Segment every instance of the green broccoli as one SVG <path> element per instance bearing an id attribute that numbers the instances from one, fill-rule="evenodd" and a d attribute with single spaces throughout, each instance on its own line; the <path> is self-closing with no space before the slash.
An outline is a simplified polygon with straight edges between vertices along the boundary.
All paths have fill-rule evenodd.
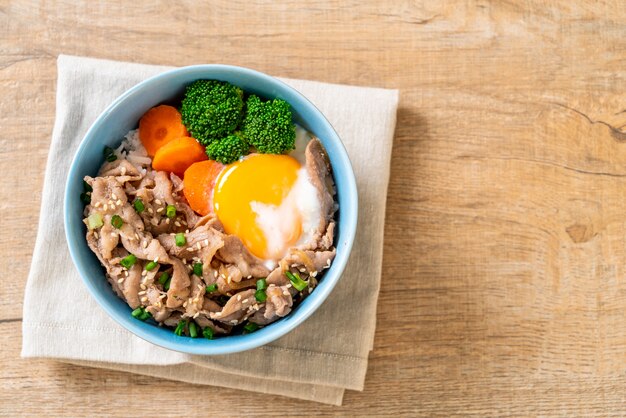
<path id="1" fill-rule="evenodd" d="M 289 104 L 285 101 L 280 99 L 276 99 L 263 102 L 260 98 L 254 95 L 250 95 L 246 103 L 246 113 L 242 123 L 242 132 L 245 139 L 261 153 L 280 154 L 284 152 L 295 148 L 295 126 L 292 121 L 292 113 Z"/>
<path id="2" fill-rule="evenodd" d="M 237 160 L 242 156 L 248 154 L 250 146 L 247 141 L 244 140 L 240 132 L 235 132 L 235 133 L 227 136 L 222 139 L 213 142 L 206 147 L 206 153 L 209 158 L 224 164 L 229 164 Z"/>
<path id="3" fill-rule="evenodd" d="M 205 146 L 233 132 L 241 120 L 243 113 L 243 91 L 239 88 L 228 83 L 215 80 L 198 80 L 187 87 L 181 108 L 182 121 L 193 137 Z"/>

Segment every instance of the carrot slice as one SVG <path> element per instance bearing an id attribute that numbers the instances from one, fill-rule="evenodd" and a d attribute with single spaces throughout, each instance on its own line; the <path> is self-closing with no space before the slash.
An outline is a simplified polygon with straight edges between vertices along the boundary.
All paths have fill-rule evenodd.
<path id="1" fill-rule="evenodd" d="M 186 169 L 194 163 L 208 159 L 204 147 L 193 138 L 189 137 L 181 137 L 172 140 L 159 148 L 156 152 L 152 162 L 152 166 L 155 170 L 173 172 L 182 177 Z"/>
<path id="2" fill-rule="evenodd" d="M 154 156 L 158 149 L 170 141 L 183 136 L 188 136 L 188 133 L 182 121 L 181 115 L 176 108 L 166 105 L 161 105 L 152 108 L 141 117 L 139 124 L 139 137 L 141 141 L 146 149 L 149 156 Z"/>
<path id="3" fill-rule="evenodd" d="M 212 160 L 193 163 L 184 173 L 183 186 L 183 193 L 192 209 L 203 216 L 213 212 L 213 207 L 212 196 L 216 181 L 220 173 L 223 169 L 225 165 Z"/>

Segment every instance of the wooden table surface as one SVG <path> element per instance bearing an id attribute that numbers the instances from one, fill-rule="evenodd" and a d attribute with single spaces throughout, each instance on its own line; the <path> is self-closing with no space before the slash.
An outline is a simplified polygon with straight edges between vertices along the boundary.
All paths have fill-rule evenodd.
<path id="1" fill-rule="evenodd" d="M 0 171 L 4 179 L 0 192 L 0 335 L 0 415 L 89 416 L 193 416 L 280 415 L 415 416 L 490 415 L 625 416 L 626 408 L 626 5 L 623 0 L 546 2 L 432 1 L 214 1 L 200 8 L 192 1 L 0 1 Z M 363 393 L 347 391 L 342 408 L 213 387 L 199 387 L 123 373 L 67 365 L 52 361 L 19 359 L 23 292 L 35 239 L 43 177 L 55 111 L 56 56 L 62 53 L 168 65 L 220 62 L 251 67 L 279 76 L 401 89 L 387 209 L 383 271 L 376 338 Z"/>

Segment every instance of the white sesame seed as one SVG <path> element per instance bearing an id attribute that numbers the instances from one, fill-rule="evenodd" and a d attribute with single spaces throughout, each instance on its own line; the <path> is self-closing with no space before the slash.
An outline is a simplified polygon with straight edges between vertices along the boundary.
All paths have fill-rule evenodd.
<path id="1" fill-rule="evenodd" d="M 188 303 L 186 300 L 183 304 L 183 308 L 184 306 L 186 308 L 188 304 Z"/>
<path id="2" fill-rule="evenodd" d="M 121 174 L 124 175 L 125 175 L 127 171 L 126 167 L 122 166 L 121 169 Z"/>
<path id="3" fill-rule="evenodd" d="M 304 273 L 305 271 L 306 273 L 306 269 L 304 268 L 300 268 L 299 271 Z"/>
<path id="4" fill-rule="evenodd" d="M 196 297 L 192 299 L 193 303 L 196 303 L 200 300 Z"/>
<path id="5" fill-rule="evenodd" d="M 199 251 L 202 247 L 200 242 L 199 241 L 196 245 L 196 246 Z"/>
<path id="6" fill-rule="evenodd" d="M 113 200 L 117 200 L 117 197 L 115 193 L 113 193 L 112 192 L 111 197 Z"/>
<path id="7" fill-rule="evenodd" d="M 247 278 L 247 279 L 251 279 L 252 277 L 252 275 L 248 275 Z"/>
<path id="8" fill-rule="evenodd" d="M 185 233 L 189 233 L 189 229 L 187 229 L 186 228 Z"/>
<path id="9" fill-rule="evenodd" d="M 207 246 L 209 245 L 209 240 L 207 239 L 204 240 L 204 245 Z"/>
<path id="10" fill-rule="evenodd" d="M 99 234 L 95 231 L 94 232 L 94 236 L 97 240 L 99 238 Z"/>
<path id="11" fill-rule="evenodd" d="M 330 266 L 331 265 L 331 261 L 332 260 L 328 259 L 326 264 L 328 265 L 326 266 Z"/>
<path id="12" fill-rule="evenodd" d="M 318 273 L 317 271 L 312 271 L 310 275 L 313 277 L 316 277 Z"/>
<path id="13" fill-rule="evenodd" d="M 121 278 L 116 281 L 121 284 L 124 280 L 124 278 Z"/>
<path id="14" fill-rule="evenodd" d="M 147 289 L 147 286 L 145 284 L 141 284 L 140 287 L 140 289 L 145 290 Z"/>
<path id="15" fill-rule="evenodd" d="M 162 204 L 161 200 L 157 199 L 155 199 L 155 203 L 158 205 L 161 205 Z"/>
<path id="16" fill-rule="evenodd" d="M 291 267 L 297 267 L 297 265 L 298 264 L 295 263 L 291 264 Z"/>
<path id="17" fill-rule="evenodd" d="M 241 295 L 237 295 L 237 300 L 240 301 L 241 301 Z"/>
<path id="18" fill-rule="evenodd" d="M 134 233 L 135 239 L 139 240 L 139 236 L 136 232 L 135 235 Z"/>
<path id="19" fill-rule="evenodd" d="M 163 294 L 159 296 L 159 299 L 163 299 L 168 295 L 165 294 Z"/>
<path id="20" fill-rule="evenodd" d="M 287 296 L 291 294 L 286 290 L 284 292 L 283 290 L 283 295 Z"/>
<path id="21" fill-rule="evenodd" d="M 156 257 L 156 259 L 155 257 L 153 261 L 156 263 L 158 263 L 159 259 L 159 257 Z"/>
<path id="22" fill-rule="evenodd" d="M 110 206 L 114 208 L 115 206 L 115 204 L 113 200 L 109 200 L 108 202 Z"/>
<path id="23" fill-rule="evenodd" d="M 292 287 L 291 283 L 289 283 L 285 286 L 287 289 Z"/>
<path id="24" fill-rule="evenodd" d="M 137 295 L 141 296 L 146 294 L 146 292 L 147 291 L 143 290 L 137 293 L 139 294 Z"/>
<path id="25" fill-rule="evenodd" d="M 232 277 L 228 276 L 227 281 L 228 284 L 231 284 L 231 278 Z"/>
<path id="26" fill-rule="evenodd" d="M 122 201 L 118 199 L 116 202 L 117 205 L 120 206 L 122 205 Z"/>
<path id="27" fill-rule="evenodd" d="M 187 262 L 187 261 L 184 257 L 182 260 L 183 264 L 185 264 L 186 266 Z"/>
<path id="28" fill-rule="evenodd" d="M 148 298 L 146 297 L 142 297 L 141 300 L 141 302 L 147 302 L 148 300 Z"/>
<path id="29" fill-rule="evenodd" d="M 237 320 L 231 320 L 231 324 L 235 325 L 239 322 Z"/>
<path id="30" fill-rule="evenodd" d="M 159 208 L 155 211 L 158 213 L 162 212 L 164 210 L 161 206 L 161 208 Z"/>
<path id="31" fill-rule="evenodd" d="M 198 317 L 200 314 L 200 312 L 195 312 L 197 313 L 193 315 L 193 317 L 194 319 Z"/>
<path id="32" fill-rule="evenodd" d="M 175 226 L 180 227 L 181 226 L 180 222 L 176 221 L 174 222 Z"/>
<path id="33" fill-rule="evenodd" d="M 166 218 L 166 224 L 170 224 L 170 219 L 168 218 Z"/>
<path id="34" fill-rule="evenodd" d="M 142 246 L 144 249 L 147 248 L 148 243 L 147 241 L 143 241 Z"/>
<path id="35" fill-rule="evenodd" d="M 129 276 L 129 272 L 128 271 L 124 271 L 124 274 L 127 278 Z"/>
<path id="36" fill-rule="evenodd" d="M 148 271 L 144 270 L 141 272 L 141 276 L 146 276 L 147 272 Z"/>
<path id="37" fill-rule="evenodd" d="M 244 304 L 248 302 L 250 300 L 246 298 L 247 299 L 245 299 L 241 302 Z"/>
<path id="38" fill-rule="evenodd" d="M 222 312 L 216 312 L 215 315 L 216 316 L 218 317 L 222 315 Z"/>
<path id="39" fill-rule="evenodd" d="M 219 277 L 218 276 L 218 273 L 215 269 L 213 273 L 215 278 Z"/>
<path id="40" fill-rule="evenodd" d="M 94 207 L 98 208 L 101 204 L 101 202 L 96 202 L 94 205 Z"/>
<path id="41" fill-rule="evenodd" d="M 154 212 L 152 208 L 148 208 L 148 212 L 151 214 L 155 213 Z"/>
<path id="42" fill-rule="evenodd" d="M 103 205 L 103 210 L 106 211 L 108 210 L 108 205 L 106 204 Z"/>
<path id="43" fill-rule="evenodd" d="M 181 222 L 183 225 L 187 225 L 187 221 L 183 219 L 182 218 Z"/>
<path id="44" fill-rule="evenodd" d="M 221 277 L 225 279 L 226 278 L 225 274 L 221 274 Z"/>

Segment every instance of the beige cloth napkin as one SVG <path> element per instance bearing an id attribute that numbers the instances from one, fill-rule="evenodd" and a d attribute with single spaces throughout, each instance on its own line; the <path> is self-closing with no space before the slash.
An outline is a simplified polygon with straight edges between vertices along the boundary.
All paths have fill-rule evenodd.
<path id="1" fill-rule="evenodd" d="M 60 55 L 58 62 L 56 116 L 43 188 L 41 213 L 32 264 L 25 290 L 22 356 L 53 358 L 77 364 L 119 370 L 181 381 L 269 393 L 340 405 L 345 389 L 363 390 L 369 352 L 373 347 L 377 299 L 380 281 L 384 218 L 390 159 L 398 99 L 398 91 L 337 85 L 309 81 L 282 79 L 307 97 L 327 116 L 343 141 L 353 164 L 358 185 L 360 209 L 358 231 L 349 263 L 335 290 L 317 312 L 298 328 L 282 338 L 260 348 L 241 353 L 219 356 L 192 356 L 168 350 L 148 343 L 126 331 L 105 314 L 87 292 L 69 256 L 63 229 L 63 197 L 68 169 L 77 146 L 96 117 L 121 93 L 141 81 L 168 68 Z"/>

